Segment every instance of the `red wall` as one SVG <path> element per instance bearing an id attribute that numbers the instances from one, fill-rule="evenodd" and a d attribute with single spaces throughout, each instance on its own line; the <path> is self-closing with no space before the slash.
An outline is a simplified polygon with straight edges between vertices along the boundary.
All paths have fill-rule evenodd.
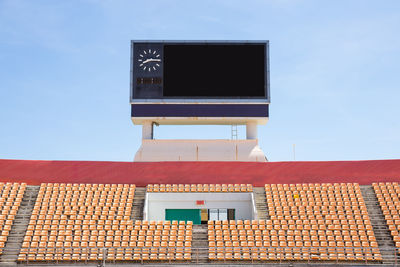
<path id="1" fill-rule="evenodd" d="M 23 182 L 30 184 L 37 185 L 43 182 L 76 183 L 134 183 L 139 186 L 144 186 L 150 183 L 250 183 L 256 186 L 262 186 L 266 183 L 301 183 L 324 182 L 356 182 L 362 184 L 368 184 L 379 181 L 400 181 L 400 160 L 345 161 L 311 162 L 269 162 L 265 163 L 245 162 L 108 162 L 86 161 L 45 161 L 23 160 L 5 160 L 0 160 L 0 181 Z"/>

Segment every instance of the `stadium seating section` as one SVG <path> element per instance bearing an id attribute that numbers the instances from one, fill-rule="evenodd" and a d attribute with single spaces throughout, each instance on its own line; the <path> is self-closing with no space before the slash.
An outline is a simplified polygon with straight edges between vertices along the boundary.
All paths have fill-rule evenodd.
<path id="1" fill-rule="evenodd" d="M 130 218 L 135 189 L 135 185 L 85 184 L 66 184 L 50 183 L 41 185 L 20 253 L 19 260 L 69 260 L 96 259 L 101 257 L 102 253 L 99 248 L 120 247 L 123 241 L 122 236 L 128 235 L 128 231 L 133 230 L 133 222 Z"/>
<path id="2" fill-rule="evenodd" d="M 384 216 L 392 236 L 395 243 L 396 248 L 400 248 L 400 187 L 398 183 L 373 183 L 373 187 L 382 210 Z"/>
<path id="3" fill-rule="evenodd" d="M 153 221 L 131 220 L 136 186 L 125 184 L 70 184 L 46 183 L 41 185 L 24 238 L 18 258 L 19 262 L 46 261 L 96 261 L 100 260 L 115 261 L 191 261 L 198 252 L 192 248 L 194 223 L 182 221 Z M 371 261 L 383 261 L 359 185 L 347 183 L 323 184 L 266 184 L 264 188 L 268 220 L 242 220 L 208 221 L 208 259 L 212 261 Z M 24 195 L 26 183 L 0 183 L 0 228 L 0 253 L 2 253 Z M 372 185 L 396 246 L 400 249 L 400 185 L 396 183 L 374 183 Z M 253 187 L 249 184 L 149 184 L 146 192 L 253 192 Z"/>
<path id="4" fill-rule="evenodd" d="M 325 260 L 382 260 L 365 204 L 358 184 L 343 184 L 265 184 L 266 197 L 270 219 L 267 223 L 266 235 L 271 239 L 265 241 L 273 247 L 285 247 L 294 248 L 301 247 L 310 248 L 310 253 L 303 252 L 301 257 L 306 258 Z M 297 251 L 283 252 L 285 259 L 298 259 L 298 255 Z"/>
<path id="5" fill-rule="evenodd" d="M 113 261 L 124 260 L 175 260 L 191 259 L 192 224 L 174 221 L 156 222 L 141 221 L 137 220 L 133 222 L 130 218 L 135 190 L 135 185 L 85 184 L 49 184 L 41 184 L 39 193 L 29 224 L 19 257 L 19 261 L 76 261 L 99 260 L 105 259 Z"/>
<path id="6" fill-rule="evenodd" d="M 253 188 L 251 184 L 149 184 L 147 187 L 147 192 L 204 192 L 252 192 Z"/>
<path id="7" fill-rule="evenodd" d="M 135 228 L 139 231 L 134 233 L 137 237 L 136 246 L 137 246 L 136 253 L 133 258 L 135 260 L 191 260 L 192 226 L 192 222 L 174 221 L 157 221 L 159 222 L 151 221 L 135 221 Z M 129 244 L 134 248 L 136 244 Z"/>
<path id="8" fill-rule="evenodd" d="M 209 258 L 209 259 L 214 260 L 276 260 L 277 258 L 271 255 L 276 255 L 271 249 L 276 249 L 269 246 L 264 246 L 267 244 L 262 241 L 267 239 L 266 224 L 269 221 L 261 220 L 246 221 L 238 220 L 236 221 L 232 220 L 226 221 L 208 221 Z"/>
<path id="9" fill-rule="evenodd" d="M 26 186 L 25 182 L 21 184 L 17 183 L 0 183 L 0 209 L 1 213 L 0 218 L 0 228 L 1 232 L 0 237 L 0 254 L 2 253 L 6 243 L 14 221 L 23 198 Z"/>

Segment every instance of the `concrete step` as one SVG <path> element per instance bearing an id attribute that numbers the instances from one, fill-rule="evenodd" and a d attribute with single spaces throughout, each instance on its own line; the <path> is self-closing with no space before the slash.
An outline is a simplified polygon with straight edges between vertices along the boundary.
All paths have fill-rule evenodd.
<path id="1" fill-rule="evenodd" d="M 200 241 L 199 240 L 195 241 L 192 241 L 192 247 L 206 248 L 208 245 L 208 240 L 204 240 Z"/>
<path id="2" fill-rule="evenodd" d="M 132 210 L 131 217 L 133 220 L 143 220 L 143 212 L 145 200 L 146 192 L 146 188 L 144 187 L 136 187 L 135 192 L 135 194 L 132 206 L 133 206 Z"/>
<path id="3" fill-rule="evenodd" d="M 203 224 L 204 225 L 194 225 L 193 228 L 192 253 L 192 262 L 194 263 L 198 263 L 205 264 L 209 262 L 208 257 L 208 250 L 203 248 L 208 248 L 208 238 L 207 225 Z"/>
<path id="4" fill-rule="evenodd" d="M 0 255 L 0 265 L 5 265 L 9 266 L 12 265 L 16 265 L 16 261 L 27 229 L 32 212 L 39 190 L 40 186 L 27 186 L 25 190 L 23 198 L 21 203 L 21 207 L 19 208 L 8 238 L 8 240 L 5 245 L 2 255 Z"/>
<path id="5" fill-rule="evenodd" d="M 363 198 L 368 200 L 365 202 L 370 219 L 374 232 L 377 243 L 381 252 L 384 264 L 392 264 L 398 260 L 395 256 L 394 249 L 395 251 L 395 246 L 394 242 L 392 238 L 385 219 L 372 186 L 370 185 L 361 185 L 360 187 Z"/>
<path id="6" fill-rule="evenodd" d="M 265 193 L 265 189 L 262 187 L 254 187 L 253 190 L 254 199 L 255 203 L 255 207 L 256 207 L 259 219 L 265 220 L 270 218 L 268 213 L 268 209 L 266 201 Z"/>

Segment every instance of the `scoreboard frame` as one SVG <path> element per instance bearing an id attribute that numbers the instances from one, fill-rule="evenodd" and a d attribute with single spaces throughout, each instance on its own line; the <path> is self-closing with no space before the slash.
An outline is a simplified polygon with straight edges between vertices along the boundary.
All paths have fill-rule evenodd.
<path id="1" fill-rule="evenodd" d="M 130 104 L 152 104 L 150 103 L 158 104 L 191 104 L 199 103 L 208 104 L 269 104 L 271 100 L 270 89 L 270 70 L 269 66 L 270 62 L 269 55 L 269 41 L 265 40 L 248 41 L 234 40 L 214 40 L 210 41 L 202 40 L 167 40 L 131 40 L 131 47 L 130 78 Z M 265 75 L 264 73 L 265 80 L 264 87 L 265 95 L 256 97 L 252 96 L 205 96 L 201 97 L 177 96 L 178 97 L 165 96 L 154 98 L 141 98 L 135 97 L 135 86 L 137 75 L 135 72 L 135 61 L 137 55 L 135 53 L 135 45 L 147 45 L 155 45 L 163 48 L 166 45 L 215 45 L 264 45 L 265 50 L 264 67 Z M 161 66 L 158 73 L 163 73 L 163 66 Z M 161 57 L 164 59 L 163 51 L 161 51 Z M 162 83 L 164 82 L 164 78 L 162 75 Z"/>

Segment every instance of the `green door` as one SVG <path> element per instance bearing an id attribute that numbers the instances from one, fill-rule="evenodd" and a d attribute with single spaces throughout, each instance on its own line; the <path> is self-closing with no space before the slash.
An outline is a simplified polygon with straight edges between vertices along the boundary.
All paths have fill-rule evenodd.
<path id="1" fill-rule="evenodd" d="M 174 220 L 181 221 L 193 221 L 193 224 L 201 224 L 201 209 L 166 209 L 165 212 L 165 220 L 170 220 L 170 221 Z"/>

